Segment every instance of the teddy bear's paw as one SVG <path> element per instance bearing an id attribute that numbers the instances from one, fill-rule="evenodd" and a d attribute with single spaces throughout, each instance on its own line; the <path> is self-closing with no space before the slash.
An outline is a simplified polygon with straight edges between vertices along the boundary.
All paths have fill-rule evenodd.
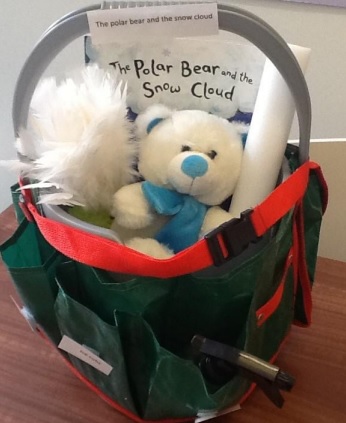
<path id="1" fill-rule="evenodd" d="M 154 239 L 150 238 L 134 238 L 125 243 L 128 247 L 145 254 L 159 259 L 167 259 L 173 256 L 175 254 L 169 248 L 161 244 Z"/>
<path id="2" fill-rule="evenodd" d="M 115 213 L 113 208 L 113 212 L 112 214 L 115 218 L 118 224 L 124 228 L 137 230 L 138 229 L 142 229 L 148 226 L 152 223 L 153 218 L 151 215 L 147 215 L 139 213 L 138 210 L 134 210 L 132 214 L 131 211 L 123 212 L 119 212 L 119 208 Z"/>
<path id="3" fill-rule="evenodd" d="M 153 220 L 153 215 L 149 206 L 142 193 L 140 183 L 136 183 L 134 184 L 128 185 L 122 188 L 114 194 L 111 214 L 116 220 L 119 225 L 129 229 L 141 229 L 150 225 Z"/>
<path id="4" fill-rule="evenodd" d="M 202 236 L 202 237 L 222 224 L 232 219 L 234 217 L 228 212 L 227 212 L 218 206 L 214 206 L 210 208 L 209 208 L 207 212 L 202 226 L 200 235 Z"/>

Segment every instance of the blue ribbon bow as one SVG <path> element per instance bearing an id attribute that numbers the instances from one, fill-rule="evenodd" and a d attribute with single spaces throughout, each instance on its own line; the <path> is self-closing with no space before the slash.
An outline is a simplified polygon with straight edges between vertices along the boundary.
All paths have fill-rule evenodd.
<path id="1" fill-rule="evenodd" d="M 183 194 L 163 187 L 157 186 L 147 181 L 142 183 L 142 189 L 144 196 L 157 213 L 168 216 L 173 216 L 167 224 L 156 234 L 155 239 L 159 242 L 169 247 L 175 253 L 189 247 L 198 241 L 199 234 L 208 208 L 206 205 L 201 203 L 191 196 L 187 194 Z"/>

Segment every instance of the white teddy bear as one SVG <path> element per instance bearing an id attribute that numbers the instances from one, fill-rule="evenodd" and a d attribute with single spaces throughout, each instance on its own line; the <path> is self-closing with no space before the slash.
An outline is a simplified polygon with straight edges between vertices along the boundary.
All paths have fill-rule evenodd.
<path id="1" fill-rule="evenodd" d="M 113 208 L 112 213 L 115 218 L 112 228 L 122 236 L 126 245 L 143 253 L 159 258 L 169 258 L 174 254 L 190 246 L 211 230 L 233 217 L 218 206 L 233 194 L 240 172 L 243 149 L 241 137 L 234 125 L 226 120 L 203 111 L 193 110 L 173 111 L 162 105 L 154 105 L 136 119 L 138 146 L 138 170 L 144 181 L 125 186 L 116 192 L 113 198 Z"/>

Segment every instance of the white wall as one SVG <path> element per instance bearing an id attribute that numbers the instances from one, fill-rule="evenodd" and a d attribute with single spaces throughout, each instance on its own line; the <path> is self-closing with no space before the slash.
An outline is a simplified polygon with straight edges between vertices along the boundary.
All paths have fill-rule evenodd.
<path id="1" fill-rule="evenodd" d="M 319 255 L 325 257 L 346 262 L 346 232 L 344 219 L 346 215 L 346 198 L 345 194 L 346 178 L 345 166 L 346 148 L 346 138 L 343 139 L 326 141 L 314 141 L 311 145 L 311 159 L 320 164 L 328 185 L 329 195 L 329 200 L 327 209 L 323 219 L 319 247 Z"/>
<path id="2" fill-rule="evenodd" d="M 276 29 L 289 43 L 312 47 L 312 55 L 307 74 L 307 80 L 311 93 L 313 112 L 312 138 L 345 138 L 346 80 L 345 76 L 346 62 L 345 40 L 346 36 L 346 9 L 309 5 L 278 0 L 248 0 L 238 1 L 224 0 L 228 4 L 244 8 L 260 16 Z M 53 22 L 67 12 L 97 2 L 85 0 L 64 0 L 54 1 L 40 0 L 22 1 L 1 0 L 0 29 L 0 70 L 1 74 L 0 83 L 0 159 L 14 158 L 13 135 L 11 124 L 11 108 L 14 85 L 22 64 L 41 33 Z M 73 66 L 83 61 L 83 49 L 80 43 L 75 43 L 60 59 L 53 67 L 52 72 Z M 8 189 L 11 183 L 15 181 L 15 176 L 8 171 L 0 168 L 0 212 L 10 204 Z M 324 147 L 324 156 L 329 163 L 333 163 L 333 158 L 328 159 L 328 153 L 333 153 L 334 145 Z M 297 137 L 296 125 L 294 125 L 291 135 L 292 139 Z M 336 177 L 333 183 L 339 184 Z"/>
<path id="3" fill-rule="evenodd" d="M 346 63 L 346 51 L 344 41 L 346 37 L 346 8 L 339 8 L 287 2 L 279 0 L 255 0 L 229 1 L 227 3 L 244 8 L 259 16 L 271 25 L 291 44 L 303 45 L 312 49 L 312 53 L 306 76 L 311 96 L 313 112 L 312 138 L 345 138 L 344 112 L 346 104 L 346 80 L 344 71 Z M 292 132 L 292 137 L 296 137 L 296 130 Z"/>

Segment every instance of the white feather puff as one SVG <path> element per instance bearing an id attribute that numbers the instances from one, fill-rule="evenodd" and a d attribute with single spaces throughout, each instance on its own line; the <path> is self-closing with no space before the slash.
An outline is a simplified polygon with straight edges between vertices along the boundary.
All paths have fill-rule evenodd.
<path id="1" fill-rule="evenodd" d="M 50 194 L 45 195 L 41 202 L 53 204 L 81 204 L 90 209 L 110 209 L 113 195 L 119 188 L 133 181 L 135 174 L 133 163 L 136 156 L 136 145 L 132 139 L 130 125 L 127 119 L 126 98 L 126 87 L 117 82 L 114 74 L 102 70 L 96 66 L 89 66 L 83 71 L 81 83 L 69 78 L 58 84 L 54 78 L 43 80 L 38 87 L 32 101 L 27 128 L 21 130 L 16 145 L 18 153 L 23 157 L 22 171 L 25 176 L 39 181 L 37 187 L 47 186 L 56 187 Z"/>

